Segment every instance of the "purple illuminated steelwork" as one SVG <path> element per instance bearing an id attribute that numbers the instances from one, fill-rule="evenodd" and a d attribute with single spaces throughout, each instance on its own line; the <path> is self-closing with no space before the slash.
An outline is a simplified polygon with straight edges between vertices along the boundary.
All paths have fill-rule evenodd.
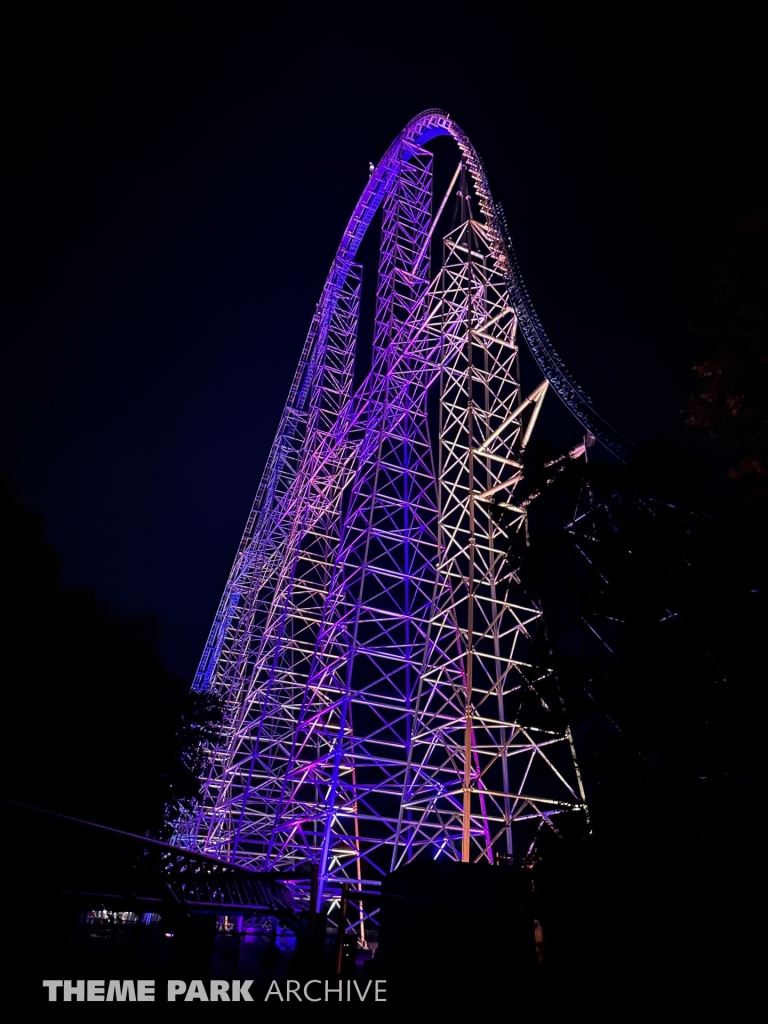
<path id="1" fill-rule="evenodd" d="M 376 167 L 345 231 L 314 317 L 265 472 L 194 685 L 218 691 L 226 701 L 225 722 L 202 790 L 197 814 L 178 824 L 175 842 L 263 869 L 319 865 L 319 901 L 348 881 L 361 894 L 373 892 L 384 873 L 419 855 L 474 861 L 530 853 L 541 829 L 557 828 L 558 815 L 587 812 L 573 748 L 552 681 L 537 663 L 538 608 L 504 558 L 509 541 L 490 512 L 495 503 L 512 512 L 513 531 L 526 531 L 526 513 L 514 500 L 521 473 L 520 458 L 550 384 L 590 434 L 620 455 L 622 441 L 610 434 L 548 343 L 516 272 L 502 213 L 492 200 L 482 164 L 463 131 L 442 111 L 426 111 L 405 128 Z M 361 241 L 379 207 L 382 213 L 371 371 L 352 394 L 363 269 L 355 261 Z M 461 162 L 448 190 L 453 198 L 458 181 L 461 215 L 447 234 L 432 201 L 432 155 L 424 146 L 438 134 L 453 137 Z M 519 390 L 518 334 L 523 334 L 547 379 L 526 398 Z M 443 258 L 435 274 L 429 264 L 441 236 Z M 428 396 L 437 393 L 439 417 L 428 412 Z"/>

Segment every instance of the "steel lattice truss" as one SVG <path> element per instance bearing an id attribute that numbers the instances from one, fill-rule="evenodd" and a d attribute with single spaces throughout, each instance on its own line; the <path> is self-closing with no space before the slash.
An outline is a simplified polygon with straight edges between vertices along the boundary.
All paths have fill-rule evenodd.
<path id="1" fill-rule="evenodd" d="M 318 864 L 322 895 L 351 880 L 362 892 L 388 871 L 419 855 L 471 861 L 529 853 L 541 828 L 556 828 L 560 815 L 585 813 L 585 804 L 571 739 L 554 683 L 537 657 L 541 612 L 505 559 L 510 531 L 526 531 L 526 511 L 514 504 L 524 448 L 550 383 L 586 429 L 616 451 L 621 450 L 549 345 L 517 275 L 500 209 L 494 205 L 481 162 L 465 135 L 445 113 L 430 110 L 408 125 L 378 164 L 347 227 L 317 308 L 260 488 L 195 680 L 196 689 L 212 689 L 225 699 L 226 716 L 195 815 L 177 825 L 176 843 L 264 869 Z M 362 267 L 355 262 L 361 240 L 378 208 L 382 217 L 371 370 L 353 393 L 353 374 L 360 313 Z M 461 217 L 447 234 L 432 206 L 432 155 L 424 146 L 437 135 L 450 135 L 458 144 L 461 196 Z M 547 377 L 527 398 L 520 390 L 518 340 L 522 333 Z M 506 507 L 505 534 L 490 511 L 494 504 Z M 442 236 L 442 258 L 435 274 L 430 266 Z"/>

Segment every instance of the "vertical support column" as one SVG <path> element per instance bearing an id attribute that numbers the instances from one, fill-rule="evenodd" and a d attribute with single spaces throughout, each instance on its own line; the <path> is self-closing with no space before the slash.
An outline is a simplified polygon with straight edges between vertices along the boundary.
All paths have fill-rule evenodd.
<path id="1" fill-rule="evenodd" d="M 469 863 L 471 856 L 471 798 L 473 771 L 473 706 L 475 573 L 476 540 L 474 451 L 473 342 L 473 313 L 472 293 L 474 284 L 473 257 L 475 241 L 471 220 L 467 226 L 466 241 L 467 254 L 465 262 L 466 322 L 464 328 L 466 335 L 466 428 L 468 440 L 466 457 L 467 461 L 468 492 L 467 505 L 468 548 L 467 603 L 465 689 L 464 767 L 463 780 L 461 861 Z"/>
<path id="2" fill-rule="evenodd" d="M 513 339 L 514 314 L 506 302 L 504 281 L 487 246 L 481 226 L 470 220 L 447 237 L 441 289 L 444 341 L 447 357 L 442 368 L 439 485 L 440 521 L 437 599 L 431 626 L 428 663 L 421 681 L 409 799 L 420 812 L 420 841 L 463 861 L 492 857 L 492 795 L 505 788 L 500 780 L 490 784 L 489 765 L 504 759 L 501 735 L 505 720 L 498 700 L 510 671 L 510 615 L 497 585 L 504 571 L 504 549 L 482 496 L 501 471 L 510 476 L 505 464 L 514 450 L 514 441 L 499 465 L 480 458 L 479 446 L 517 397 L 517 354 Z M 494 694 L 493 726 L 489 722 L 488 698 Z"/>
<path id="3" fill-rule="evenodd" d="M 414 728 L 413 752 L 404 802 L 419 819 L 414 831 L 414 847 L 466 861 L 493 860 L 495 852 L 511 852 L 513 825 L 528 849 L 540 827 L 553 826 L 553 815 L 582 807 L 571 751 L 558 709 L 546 705 L 546 671 L 537 666 L 533 637 L 541 614 L 505 561 L 507 542 L 491 511 L 497 501 L 513 511 L 513 528 L 524 527 L 525 513 L 514 505 L 514 490 L 521 477 L 520 452 L 525 431 L 520 413 L 532 403 L 520 403 L 515 311 L 509 306 L 504 276 L 483 226 L 470 219 L 446 237 L 440 292 L 445 356 L 442 364 L 439 485 L 439 553 L 436 598 L 427 648 L 428 660 L 420 682 Z"/>
<path id="4" fill-rule="evenodd" d="M 381 872 L 394 844 L 410 735 L 415 674 L 422 661 L 436 552 L 434 478 L 426 418 L 426 389 L 414 386 L 415 369 L 410 349 L 428 285 L 429 255 L 423 246 L 431 223 L 431 154 L 405 146 L 400 154 L 397 176 L 384 202 L 372 369 L 357 398 L 378 410 L 366 430 L 344 524 L 342 542 L 297 734 L 303 749 L 296 768 L 309 771 L 325 790 L 321 885 L 349 878 L 362 882 L 371 856 Z"/>

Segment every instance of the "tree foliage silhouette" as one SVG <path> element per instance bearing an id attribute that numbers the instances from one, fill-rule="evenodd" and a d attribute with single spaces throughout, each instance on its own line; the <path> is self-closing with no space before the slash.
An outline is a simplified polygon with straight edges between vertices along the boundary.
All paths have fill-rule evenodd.
<path id="1" fill-rule="evenodd" d="M 187 684 L 167 667 L 160 652 L 158 623 L 149 616 L 133 616 L 107 605 L 86 588 L 66 586 L 59 577 L 59 556 L 46 539 L 43 521 L 22 504 L 10 483 L 0 484 L 0 575 L 3 593 L 2 639 L 5 689 L 4 735 L 6 756 L 4 796 L 141 834 L 161 834 L 167 810 L 193 798 L 198 784 L 198 739 L 219 712 L 208 697 L 189 694 Z"/>
<path id="2" fill-rule="evenodd" d="M 530 546 L 518 535 L 510 545 L 509 564 L 542 605 L 548 633 L 541 638 L 568 711 L 592 816 L 593 835 L 558 850 L 554 844 L 544 858 L 558 865 L 548 881 L 553 901 L 577 907 L 584 921 L 623 919 L 638 930 L 655 928 L 673 910 L 678 929 L 705 937 L 713 950 L 730 935 L 747 934 L 764 894 L 762 858 L 766 837 L 762 696 L 768 665 L 764 642 L 767 613 L 768 564 L 761 511 L 752 501 L 717 498 L 704 489 L 704 471 L 694 457 L 661 443 L 651 445 L 626 467 L 569 459 L 539 442 L 525 453 L 527 492 L 518 497 L 528 508 Z M 505 524 L 504 509 L 496 509 L 500 523 Z"/>
<path id="3" fill-rule="evenodd" d="M 705 428 L 729 462 L 729 476 L 733 479 L 747 478 L 760 496 L 768 497 L 768 258 L 765 237 L 768 233 L 768 213 L 763 209 L 755 211 L 736 225 L 719 265 L 712 302 L 691 327 L 706 346 L 705 356 L 693 367 L 697 385 L 686 409 L 687 424 Z"/>

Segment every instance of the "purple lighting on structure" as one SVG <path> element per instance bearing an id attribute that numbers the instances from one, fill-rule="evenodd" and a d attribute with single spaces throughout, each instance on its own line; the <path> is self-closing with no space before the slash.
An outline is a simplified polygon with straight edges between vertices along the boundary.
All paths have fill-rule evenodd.
<path id="1" fill-rule="evenodd" d="M 383 874 L 421 855 L 472 861 L 527 855 L 542 829 L 555 829 L 558 815 L 586 812 L 570 732 L 554 704 L 547 669 L 537 664 L 535 638 L 542 614 L 506 561 L 510 533 L 526 530 L 526 509 L 517 505 L 514 492 L 522 477 L 520 457 L 550 386 L 589 432 L 615 451 L 620 448 L 552 349 L 531 307 L 513 260 L 502 212 L 493 201 L 481 161 L 468 139 L 446 113 L 432 110 L 411 121 L 377 164 L 349 221 L 322 292 L 250 516 L 195 679 L 195 687 L 220 693 L 227 710 L 218 743 L 211 750 L 197 813 L 176 824 L 176 842 L 263 869 L 318 868 L 318 903 L 346 882 L 357 895 L 362 933 Z M 353 391 L 363 269 L 355 257 L 377 210 L 382 217 L 370 372 Z M 433 156 L 425 144 L 440 134 L 455 140 L 459 162 L 446 194 L 433 203 Z M 520 389 L 518 344 L 522 335 L 546 377 L 527 397 Z M 450 231 L 440 218 L 459 189 L 461 214 Z M 503 531 L 492 512 L 499 505 L 507 512 Z"/>

